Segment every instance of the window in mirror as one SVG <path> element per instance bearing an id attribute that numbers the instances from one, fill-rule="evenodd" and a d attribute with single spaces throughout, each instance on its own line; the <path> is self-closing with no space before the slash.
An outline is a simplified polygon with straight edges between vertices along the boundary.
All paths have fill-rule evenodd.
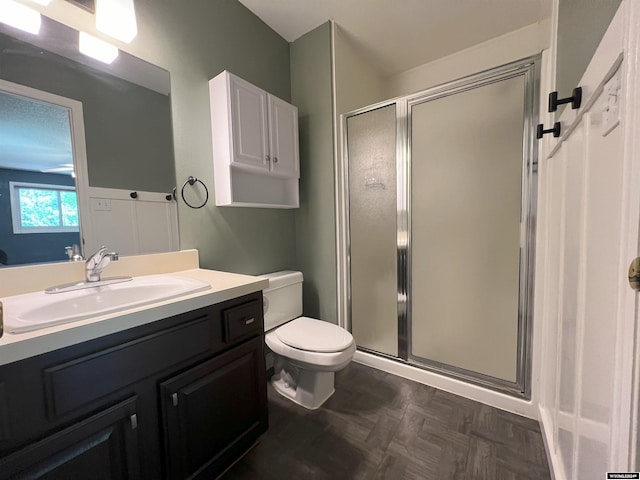
<path id="1" fill-rule="evenodd" d="M 85 138 L 81 127 L 83 118 L 81 104 L 70 99 L 20 85 L 0 80 L 0 249 L 6 253 L 8 265 L 66 260 L 65 247 L 73 244 L 82 245 L 80 219 L 82 205 L 82 191 L 73 175 L 86 170 L 84 147 L 80 142 Z M 78 152 L 83 152 L 76 158 Z"/>
<path id="2" fill-rule="evenodd" d="M 13 226 L 14 233 L 50 233 L 79 231 L 79 219 L 76 190 L 71 187 L 52 185 L 10 182 L 10 192 Z"/>

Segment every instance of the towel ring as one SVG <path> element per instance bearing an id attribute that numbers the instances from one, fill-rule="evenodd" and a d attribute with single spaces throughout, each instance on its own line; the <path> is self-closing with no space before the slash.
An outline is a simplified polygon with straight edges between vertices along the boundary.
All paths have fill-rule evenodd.
<path id="1" fill-rule="evenodd" d="M 199 209 L 203 207 L 207 204 L 209 198 L 209 194 L 207 186 L 199 179 L 192 176 L 189 176 L 182 186 L 181 191 L 181 195 L 183 200 L 185 204 L 191 208 L 195 209 Z M 191 204 L 187 201 L 185 197 L 184 190 L 187 185 L 188 184 L 192 186 L 197 183 L 200 183 L 205 191 L 205 199 L 203 203 L 199 206 L 195 206 Z"/>

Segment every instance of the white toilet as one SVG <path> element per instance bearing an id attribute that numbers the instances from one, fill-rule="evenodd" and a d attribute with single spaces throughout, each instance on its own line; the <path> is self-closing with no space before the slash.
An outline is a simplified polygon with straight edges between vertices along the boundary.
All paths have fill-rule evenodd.
<path id="1" fill-rule="evenodd" d="M 318 409 L 334 392 L 334 373 L 346 367 L 351 361 L 356 350 L 356 346 L 351 334 L 343 328 L 321 320 L 300 316 L 302 312 L 302 272 L 282 271 L 263 275 L 262 276 L 269 279 L 269 287 L 264 290 L 264 304 L 265 340 L 274 355 L 274 374 L 270 382 L 277 392 L 308 409 Z"/>

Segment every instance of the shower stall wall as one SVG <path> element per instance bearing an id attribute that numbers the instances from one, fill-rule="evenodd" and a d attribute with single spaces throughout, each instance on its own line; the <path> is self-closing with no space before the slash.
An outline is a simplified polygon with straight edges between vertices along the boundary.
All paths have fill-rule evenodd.
<path id="1" fill-rule="evenodd" d="M 533 136 L 537 115 L 537 90 L 540 57 L 533 57 L 418 93 L 378 104 L 344 115 L 344 165 L 347 211 L 347 254 L 349 318 L 347 322 L 360 349 L 527 399 L 530 394 L 530 364 L 537 149 Z"/>

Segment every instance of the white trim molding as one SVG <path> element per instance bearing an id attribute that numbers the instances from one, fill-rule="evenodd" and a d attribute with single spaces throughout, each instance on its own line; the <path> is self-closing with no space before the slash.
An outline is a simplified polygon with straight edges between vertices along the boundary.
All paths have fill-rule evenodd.
<path id="1" fill-rule="evenodd" d="M 554 476 L 560 480 L 579 480 L 587 470 L 596 478 L 604 478 L 606 471 L 628 472 L 637 471 L 638 383 L 638 347 L 637 294 L 628 287 L 627 272 L 629 262 L 638 255 L 640 219 L 640 87 L 640 3 L 632 0 L 623 0 L 578 86 L 584 91 L 580 109 L 565 108 L 560 117 L 563 133 L 558 139 L 546 138 L 541 142 L 538 255 L 537 274 L 542 282 L 537 290 L 536 323 L 542 332 L 539 416 Z M 542 94 L 555 90 L 555 67 L 558 0 L 555 0 L 549 74 L 543 77 Z M 612 102 L 619 107 L 621 121 L 606 123 Z M 540 121 L 546 125 L 554 122 L 551 114 L 543 114 Z M 619 90 L 610 88 L 619 78 Z"/>

